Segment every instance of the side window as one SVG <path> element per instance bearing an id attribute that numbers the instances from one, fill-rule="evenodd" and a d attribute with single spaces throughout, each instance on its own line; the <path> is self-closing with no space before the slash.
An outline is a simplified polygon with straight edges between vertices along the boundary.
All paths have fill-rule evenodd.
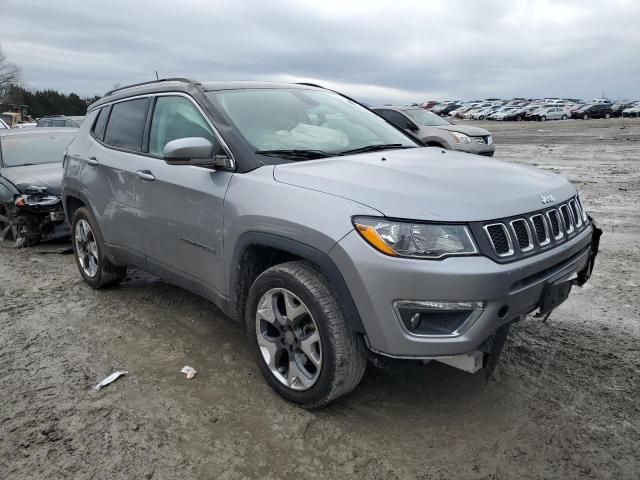
<path id="1" fill-rule="evenodd" d="M 110 107 L 102 107 L 99 112 L 96 120 L 92 128 L 91 132 L 94 137 L 100 140 L 102 140 L 104 136 L 104 133 L 107 122 Z"/>
<path id="2" fill-rule="evenodd" d="M 143 134 L 149 101 L 148 97 L 139 99 L 130 100 L 117 103 L 113 105 L 106 129 L 104 139 L 104 143 L 114 147 L 130 150 L 141 153 Z"/>
<path id="3" fill-rule="evenodd" d="M 173 140 L 190 137 L 201 137 L 210 141 L 214 146 L 216 152 L 220 150 L 219 144 L 206 120 L 190 100 L 180 96 L 159 96 L 156 101 L 150 129 L 149 144 L 149 153 L 155 155 L 162 156 L 166 144 Z"/>
<path id="4" fill-rule="evenodd" d="M 65 125 L 66 127 L 75 128 L 76 126 L 72 121 L 68 120 L 65 123 Z"/>
<path id="5" fill-rule="evenodd" d="M 388 120 L 399 128 L 406 129 L 409 121 L 405 116 L 397 112 L 390 110 L 384 110 L 383 113 L 383 117 Z"/>
<path id="6" fill-rule="evenodd" d="M 47 119 L 41 119 L 37 124 L 38 127 L 49 127 L 51 124 L 51 120 Z"/>
<path id="7" fill-rule="evenodd" d="M 54 127 L 65 127 L 66 120 L 62 119 L 51 120 L 51 126 Z"/>

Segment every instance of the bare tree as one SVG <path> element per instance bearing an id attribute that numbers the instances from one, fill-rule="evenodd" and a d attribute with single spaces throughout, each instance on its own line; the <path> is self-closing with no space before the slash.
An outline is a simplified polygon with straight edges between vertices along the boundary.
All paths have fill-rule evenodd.
<path id="1" fill-rule="evenodd" d="M 0 44 L 0 100 L 2 100 L 7 93 L 10 86 L 18 83 L 20 75 L 20 70 L 18 66 L 8 61 L 3 52 Z"/>

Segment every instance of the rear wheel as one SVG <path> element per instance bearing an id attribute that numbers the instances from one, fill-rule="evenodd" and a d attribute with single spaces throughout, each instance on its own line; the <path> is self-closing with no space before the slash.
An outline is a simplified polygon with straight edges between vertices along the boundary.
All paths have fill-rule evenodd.
<path id="1" fill-rule="evenodd" d="M 523 121 L 523 117 L 520 115 L 519 114 L 516 118 L 517 121 Z"/>
<path id="2" fill-rule="evenodd" d="M 606 113 L 605 115 L 605 119 L 609 119 L 611 118 L 611 114 L 610 113 Z"/>
<path id="3" fill-rule="evenodd" d="M 562 115 L 562 120 L 567 120 L 567 118 L 568 118 L 566 114 L 564 115 Z"/>
<path id="4" fill-rule="evenodd" d="M 541 117 L 540 115 L 540 121 L 544 122 L 545 120 L 546 122 L 546 116 L 542 115 Z"/>
<path id="5" fill-rule="evenodd" d="M 245 320 L 250 344 L 262 374 L 271 387 L 284 398 L 308 408 L 324 405 L 354 389 L 362 378 L 366 365 L 366 350 L 361 337 L 350 329 L 326 277 L 308 263 L 295 261 L 274 266 L 259 275 L 251 287 L 246 308 Z"/>
<path id="6" fill-rule="evenodd" d="M 588 114 L 584 114 L 583 117 L 584 120 L 588 120 L 589 119 L 589 115 Z"/>
<path id="7" fill-rule="evenodd" d="M 72 241 L 76 262 L 84 281 L 94 288 L 103 288 L 115 284 L 124 279 L 126 272 L 126 267 L 117 266 L 110 262 L 104 254 L 104 245 L 101 234 L 95 221 L 86 207 L 81 207 L 74 213 L 72 229 Z"/>

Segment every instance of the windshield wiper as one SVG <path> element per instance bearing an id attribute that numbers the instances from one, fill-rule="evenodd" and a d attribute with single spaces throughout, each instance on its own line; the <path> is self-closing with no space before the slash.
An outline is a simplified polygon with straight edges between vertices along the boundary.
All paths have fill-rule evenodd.
<path id="1" fill-rule="evenodd" d="M 275 149 L 273 150 L 259 150 L 255 151 L 256 154 L 284 158 L 318 159 L 333 156 L 336 154 L 320 150 L 290 149 Z"/>
<path id="2" fill-rule="evenodd" d="M 344 155 L 361 153 L 378 151 L 394 149 L 414 148 L 416 147 L 407 146 L 397 143 L 399 144 L 378 144 L 365 146 L 349 150 L 346 150 L 339 153 L 340 155 Z"/>

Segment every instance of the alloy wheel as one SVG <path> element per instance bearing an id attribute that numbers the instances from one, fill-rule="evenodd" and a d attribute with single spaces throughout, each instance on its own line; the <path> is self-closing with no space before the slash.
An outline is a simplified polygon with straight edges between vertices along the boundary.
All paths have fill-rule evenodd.
<path id="1" fill-rule="evenodd" d="M 96 239 L 88 222 L 84 219 L 80 219 L 76 224 L 74 233 L 75 237 L 76 253 L 83 272 L 89 277 L 93 278 L 97 274 L 98 268 L 98 251 Z"/>
<path id="2" fill-rule="evenodd" d="M 322 368 L 322 349 L 320 335 L 317 325 L 307 306 L 292 292 L 283 288 L 273 288 L 263 294 L 258 303 L 256 314 L 256 332 L 258 344 L 263 358 L 272 374 L 278 381 L 292 390 L 303 391 L 312 387 L 318 379 Z"/>

